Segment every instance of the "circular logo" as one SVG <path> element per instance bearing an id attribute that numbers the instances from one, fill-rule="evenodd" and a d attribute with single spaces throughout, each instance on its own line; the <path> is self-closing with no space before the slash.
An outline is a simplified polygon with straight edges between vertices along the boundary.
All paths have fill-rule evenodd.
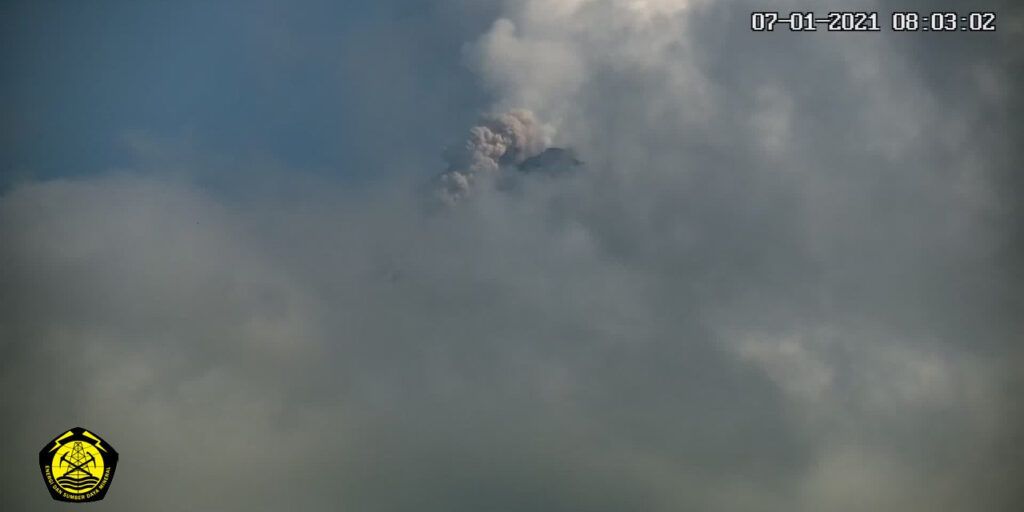
<path id="1" fill-rule="evenodd" d="M 76 502 L 97 501 L 103 498 L 112 479 L 118 456 L 115 450 L 97 435 L 85 429 L 76 427 L 57 437 L 45 446 L 40 453 L 40 464 L 44 479 L 55 500 Z"/>

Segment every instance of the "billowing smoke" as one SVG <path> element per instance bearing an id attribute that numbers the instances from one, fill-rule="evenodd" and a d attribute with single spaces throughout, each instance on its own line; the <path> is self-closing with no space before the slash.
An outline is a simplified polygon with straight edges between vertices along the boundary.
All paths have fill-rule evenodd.
<path id="1" fill-rule="evenodd" d="M 469 136 L 461 147 L 451 148 L 445 156 L 449 164 L 448 170 L 437 177 L 437 196 L 444 204 L 452 204 L 465 197 L 479 180 L 496 177 L 503 166 L 516 165 L 542 152 L 549 143 L 550 137 L 531 111 L 522 109 L 514 109 L 503 113 L 484 116 L 477 125 L 469 129 Z"/>
<path id="2" fill-rule="evenodd" d="M 423 33 L 388 26 L 360 44 L 347 81 L 380 74 L 364 99 L 366 157 L 344 156 L 335 174 L 307 177 L 298 161 L 270 170 L 202 145 L 169 164 L 158 150 L 137 171 L 20 182 L 0 194 L 0 433 L 6 451 L 0 471 L 0 510 L 55 510 L 33 464 L 38 449 L 56 433 L 76 424 L 98 431 L 121 452 L 121 468 L 101 509 L 114 512 L 348 510 L 383 512 L 539 511 L 748 512 L 1018 512 L 1023 510 L 1024 368 L 1024 186 L 1020 171 L 1024 86 L 1023 1 L 990 0 L 970 8 L 999 12 L 999 32 L 977 34 L 751 32 L 748 17 L 756 2 L 661 0 L 508 0 L 497 2 L 396 0 L 402 13 L 447 12 L 459 28 L 423 22 Z M 441 33 L 456 40 L 475 76 L 459 78 L 437 64 L 442 51 L 422 45 Z M 459 214 L 424 215 L 408 186 L 443 171 L 431 185 Z M 490 111 L 440 167 L 435 148 L 463 131 L 474 113 Z M 350 186 L 351 168 L 388 169 L 365 188 Z M 293 81 L 296 62 L 269 60 L 270 76 Z M 473 100 L 452 92 L 448 79 L 489 88 Z M 40 104 L 25 103 L 11 119 L 34 121 Z M 72 104 L 59 87 L 43 87 L 57 106 Z M 773 9 L 805 12 L 810 2 L 785 0 Z M 879 2 L 843 2 L 846 9 L 878 10 Z M 80 101 L 103 88 L 69 88 Z M 924 0 L 908 0 L 900 8 L 931 9 Z M 14 127 L 46 138 L 28 121 Z M 582 163 L 587 171 L 551 180 Z M 4 60 L 9 67 L 47 59 Z"/>

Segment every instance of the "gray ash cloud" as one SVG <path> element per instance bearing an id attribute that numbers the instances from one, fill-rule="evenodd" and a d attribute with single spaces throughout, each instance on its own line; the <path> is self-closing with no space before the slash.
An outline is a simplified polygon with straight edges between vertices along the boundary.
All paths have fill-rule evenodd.
<path id="1" fill-rule="evenodd" d="M 444 153 L 449 165 L 449 169 L 436 178 L 436 194 L 443 203 L 452 204 L 469 194 L 479 181 L 497 178 L 503 167 L 516 166 L 542 152 L 548 144 L 542 127 L 533 113 L 527 110 L 517 109 L 498 114 L 484 116 L 478 124 L 470 129 L 468 137 L 462 145 L 451 148 Z"/>
<path id="2" fill-rule="evenodd" d="M 572 148 L 549 147 L 549 136 L 535 114 L 528 110 L 516 109 L 501 114 L 484 116 L 479 124 L 469 129 L 469 135 L 463 144 L 449 148 L 444 153 L 445 160 L 449 163 L 448 170 L 433 178 L 428 192 L 432 199 L 444 205 L 453 206 L 473 193 L 475 188 L 495 186 L 499 188 L 514 187 L 518 179 L 515 174 L 557 176 L 569 174 L 582 168 L 584 163 Z"/>

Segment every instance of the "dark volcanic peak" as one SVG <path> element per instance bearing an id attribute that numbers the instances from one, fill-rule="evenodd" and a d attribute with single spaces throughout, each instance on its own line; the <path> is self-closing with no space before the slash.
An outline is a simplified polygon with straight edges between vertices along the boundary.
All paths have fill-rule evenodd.
<path id="1" fill-rule="evenodd" d="M 575 151 L 569 148 L 549 147 L 542 152 L 521 162 L 516 168 L 523 173 L 534 173 L 538 172 L 552 174 L 558 174 L 573 171 L 584 163 L 577 158 Z"/>

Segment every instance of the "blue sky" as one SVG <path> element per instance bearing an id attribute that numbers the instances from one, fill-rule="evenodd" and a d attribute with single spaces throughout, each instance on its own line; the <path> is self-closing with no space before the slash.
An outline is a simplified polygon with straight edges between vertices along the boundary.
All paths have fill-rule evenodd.
<path id="1" fill-rule="evenodd" d="M 138 155 L 126 141 L 128 134 L 186 145 L 204 154 L 270 158 L 290 167 L 321 170 L 344 179 L 359 179 L 397 167 L 395 157 L 374 146 L 385 131 L 408 139 L 407 151 L 430 153 L 458 133 L 425 128 L 416 122 L 435 122 L 438 111 L 465 124 L 484 101 L 460 54 L 464 27 L 443 30 L 435 8 L 422 3 L 350 2 L 306 2 L 299 8 L 285 9 L 280 3 L 257 1 L 195 2 L 6 2 L 0 9 L 1 57 L 6 66 L 0 84 L 4 115 L 0 153 L 0 184 L 19 179 L 78 175 L 135 166 Z M 481 21 L 468 29 L 482 31 L 488 26 Z"/>

